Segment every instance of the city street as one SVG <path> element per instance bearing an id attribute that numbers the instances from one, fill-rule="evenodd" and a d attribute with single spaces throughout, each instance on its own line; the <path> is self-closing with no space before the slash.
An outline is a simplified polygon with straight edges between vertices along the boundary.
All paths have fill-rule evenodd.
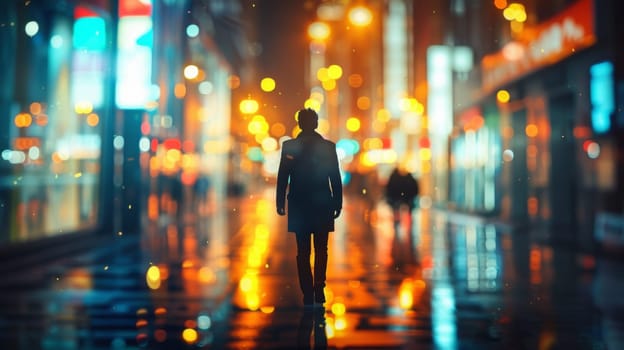
<path id="1" fill-rule="evenodd" d="M 3 269 L 0 291 L 0 340 L 3 349 L 281 349 L 303 348 L 354 349 L 623 349 L 622 324 L 624 303 L 616 292 L 622 289 L 623 263 L 581 254 L 563 247 L 554 248 L 528 232 L 512 230 L 502 225 L 428 208 L 417 209 L 411 217 L 405 213 L 394 226 L 393 214 L 384 202 L 369 203 L 360 196 L 347 194 L 343 211 L 330 238 L 326 309 L 304 310 L 297 280 L 294 236 L 286 231 L 286 219 L 275 214 L 274 187 L 266 186 L 224 203 L 207 200 L 186 201 L 181 208 L 168 197 L 149 197 L 144 216 L 142 233 L 112 232 L 78 254 L 51 260 L 29 256 L 21 258 L 30 263 L 12 270 Z"/>

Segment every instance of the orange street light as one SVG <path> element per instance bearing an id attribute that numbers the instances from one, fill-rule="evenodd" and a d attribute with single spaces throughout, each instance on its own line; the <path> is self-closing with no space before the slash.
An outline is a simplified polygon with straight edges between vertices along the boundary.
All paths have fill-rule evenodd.
<path id="1" fill-rule="evenodd" d="M 257 112 L 259 108 L 259 105 L 257 101 L 252 99 L 246 99 L 241 101 L 239 105 L 239 109 L 243 114 L 247 114 L 248 115 L 253 114 Z"/>
<path id="2" fill-rule="evenodd" d="M 356 6 L 349 10 L 348 14 L 348 18 L 351 23 L 356 26 L 363 27 L 368 26 L 372 21 L 372 12 L 367 8 L 363 6 Z"/>
<path id="3" fill-rule="evenodd" d="M 330 26 L 323 22 L 316 21 L 312 23 L 308 26 L 308 34 L 311 39 L 318 41 L 324 41 L 330 36 L 331 32 Z"/>

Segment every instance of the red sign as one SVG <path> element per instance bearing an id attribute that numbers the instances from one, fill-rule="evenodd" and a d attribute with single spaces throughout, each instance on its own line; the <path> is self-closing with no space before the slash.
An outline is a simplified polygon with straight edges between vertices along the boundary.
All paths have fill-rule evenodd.
<path id="1" fill-rule="evenodd" d="M 526 28 L 519 41 L 509 43 L 507 47 L 496 53 L 484 57 L 481 63 L 483 89 L 488 91 L 543 67 L 556 63 L 582 49 L 589 47 L 595 43 L 594 17 L 593 0 L 580 0 L 548 21 L 533 28 Z"/>
<path id="2" fill-rule="evenodd" d="M 131 0 L 119 0 L 119 17 L 132 16 L 151 16 L 151 11 L 152 7 L 151 5 L 151 1 Z"/>

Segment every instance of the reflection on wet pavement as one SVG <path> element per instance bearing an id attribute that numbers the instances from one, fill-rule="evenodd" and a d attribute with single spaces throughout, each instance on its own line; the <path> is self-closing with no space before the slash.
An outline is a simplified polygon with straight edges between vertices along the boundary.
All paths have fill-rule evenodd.
<path id="1" fill-rule="evenodd" d="M 5 349 L 182 349 L 186 348 L 231 349 L 318 348 L 344 349 L 618 349 L 624 347 L 624 303 L 621 299 L 623 264 L 617 261 L 576 254 L 569 250 L 540 243 L 530 232 L 510 231 L 502 227 L 429 209 L 419 209 L 411 216 L 405 213 L 396 223 L 389 208 L 381 203 L 371 209 L 358 198 L 345 197 L 345 209 L 330 237 L 326 309 L 303 309 L 296 277 L 294 236 L 285 231 L 285 218 L 275 215 L 272 187 L 241 198 L 204 202 L 179 207 L 168 198 L 149 197 L 142 233 L 111 234 L 111 238 L 80 254 L 14 271 L 3 268 L 3 278 L 0 282 L 0 341 Z"/>

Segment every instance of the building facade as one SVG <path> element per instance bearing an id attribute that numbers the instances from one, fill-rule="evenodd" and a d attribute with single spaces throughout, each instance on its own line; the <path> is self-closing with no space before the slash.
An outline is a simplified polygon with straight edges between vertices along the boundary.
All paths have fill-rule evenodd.
<path id="1" fill-rule="evenodd" d="M 621 140 L 622 117 L 618 107 L 622 104 L 618 74 L 621 69 L 620 46 L 614 38 L 619 29 L 614 15 L 617 2 L 597 0 L 549 2 L 526 1 L 522 20 L 486 17 L 489 12 L 466 2 L 464 11 L 453 19 L 457 29 L 469 28 L 456 33 L 458 44 L 474 48 L 475 58 L 479 64 L 466 79 L 457 79 L 455 89 L 454 129 L 450 139 L 450 203 L 458 209 L 501 218 L 518 226 L 542 228 L 550 239 L 590 248 L 595 244 L 593 234 L 597 216 L 604 212 L 621 213 L 622 209 L 622 186 Z M 489 50 L 480 43 L 490 35 L 485 26 L 470 26 L 479 21 L 499 24 L 498 49 Z M 497 15 L 505 16 L 504 10 Z"/>
<path id="2" fill-rule="evenodd" d="M 138 226 L 141 212 L 149 209 L 148 193 L 162 191 L 156 179 L 174 174 L 189 186 L 200 176 L 212 177 L 215 191 L 221 193 L 227 169 L 232 78 L 243 61 L 240 42 L 244 33 L 223 26 L 240 15 L 240 3 L 230 1 L 196 1 L 82 0 L 74 1 L 38 0 L 26 2 L 9 0 L 0 5 L 0 59 L 5 73 L 0 85 L 0 215 L 0 245 L 4 246 L 87 232 L 130 232 Z M 197 75 L 186 72 L 191 64 Z"/>

